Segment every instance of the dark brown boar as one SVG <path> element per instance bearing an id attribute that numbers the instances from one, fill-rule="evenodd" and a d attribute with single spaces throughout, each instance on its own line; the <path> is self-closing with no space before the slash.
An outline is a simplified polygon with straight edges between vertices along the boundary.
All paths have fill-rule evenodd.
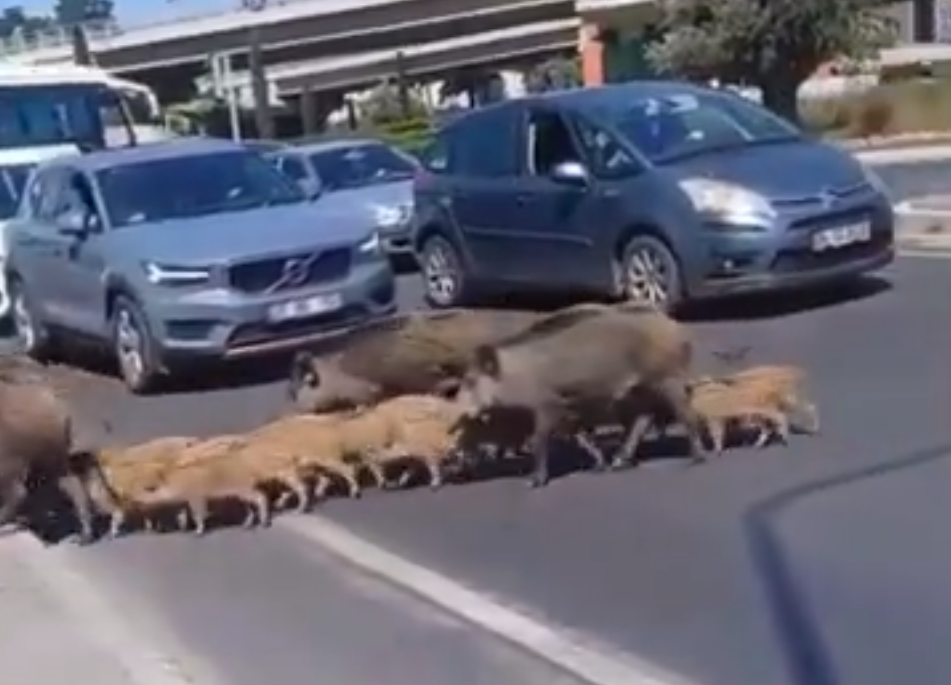
<path id="1" fill-rule="evenodd" d="M 293 361 L 287 395 L 298 411 L 309 413 L 326 413 L 374 404 L 382 399 L 403 394 L 449 394 L 454 392 L 474 352 L 480 345 L 497 343 L 534 326 L 557 328 L 565 317 L 586 316 L 604 309 L 603 305 L 580 305 L 553 313 L 508 312 L 469 310 L 450 310 L 438 312 L 417 312 L 357 331 L 346 339 L 345 347 L 339 354 L 321 358 L 307 352 L 299 353 Z"/>
<path id="2" fill-rule="evenodd" d="M 594 307 L 563 316 L 558 326 L 544 325 L 508 339 L 503 345 L 479 347 L 456 397 L 468 416 L 477 416 L 487 411 L 520 408 L 532 412 L 534 428 L 529 444 L 536 463 L 529 483 L 536 487 L 548 482 L 548 449 L 550 440 L 568 427 L 583 428 L 595 417 L 599 420 L 609 416 L 620 401 L 642 396 L 633 406 L 642 405 L 645 411 L 633 421 L 626 440 L 614 461 L 617 466 L 632 462 L 640 439 L 649 426 L 658 404 L 662 404 L 688 429 L 693 457 L 702 458 L 701 426 L 689 403 L 687 380 L 692 357 L 692 346 L 687 329 L 657 310 L 629 305 L 624 307 Z"/>
<path id="3" fill-rule="evenodd" d="M 18 383 L 0 382 L 0 499 L 0 526 L 12 522 L 16 517 L 28 495 L 28 481 L 56 484 L 73 504 L 79 527 L 79 542 L 86 543 L 93 539 L 93 508 L 87 478 L 101 476 L 96 468 L 90 469 L 85 459 L 74 458 L 72 454 L 73 428 L 71 415 L 68 407 L 50 388 L 40 383 Z"/>

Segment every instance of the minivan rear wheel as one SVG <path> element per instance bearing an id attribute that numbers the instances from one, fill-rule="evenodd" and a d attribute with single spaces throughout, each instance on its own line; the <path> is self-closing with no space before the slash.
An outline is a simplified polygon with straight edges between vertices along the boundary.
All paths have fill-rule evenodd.
<path id="1" fill-rule="evenodd" d="M 419 253 L 420 272 L 423 279 L 425 300 L 431 307 L 440 309 L 461 306 L 466 303 L 470 295 L 470 289 L 465 272 L 461 255 L 453 243 L 441 235 L 436 234 L 429 237 L 424 241 Z"/>
<path id="2" fill-rule="evenodd" d="M 668 312 L 679 304 L 682 294 L 680 269 L 676 258 L 664 242 L 650 235 L 641 235 L 633 238 L 626 244 L 621 256 L 619 267 L 619 284 L 622 296 L 629 301 L 647 304 Z"/>

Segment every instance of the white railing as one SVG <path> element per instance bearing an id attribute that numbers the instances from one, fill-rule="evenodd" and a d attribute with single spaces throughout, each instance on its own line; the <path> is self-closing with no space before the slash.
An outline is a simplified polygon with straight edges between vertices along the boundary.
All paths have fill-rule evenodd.
<path id="1" fill-rule="evenodd" d="M 0 39 L 0 56 L 21 54 L 38 50 L 67 46 L 71 46 L 74 27 L 56 26 L 44 30 L 27 32 L 18 30 L 8 37 Z M 90 23 L 84 27 L 87 39 L 91 42 L 101 39 L 108 38 L 121 34 L 123 31 L 115 21 Z"/>

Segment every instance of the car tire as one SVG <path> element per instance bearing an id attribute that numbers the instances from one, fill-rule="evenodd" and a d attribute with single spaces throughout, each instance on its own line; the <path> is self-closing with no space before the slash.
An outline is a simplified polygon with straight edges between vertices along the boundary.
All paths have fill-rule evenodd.
<path id="1" fill-rule="evenodd" d="M 430 307 L 437 309 L 444 309 L 462 306 L 471 300 L 471 288 L 460 252 L 451 241 L 442 235 L 436 234 L 425 239 L 419 251 L 419 267 L 423 283 L 425 300 Z"/>
<path id="2" fill-rule="evenodd" d="M 677 258 L 663 241 L 651 235 L 639 235 L 630 239 L 625 245 L 616 266 L 617 274 L 616 278 L 618 294 L 627 301 L 651 304 L 664 311 L 673 311 L 681 302 L 683 293 L 680 268 Z"/>
<path id="3" fill-rule="evenodd" d="M 41 319 L 25 285 L 21 279 L 11 278 L 8 282 L 8 291 L 11 302 L 11 316 L 15 335 L 19 351 L 37 361 L 46 362 L 54 358 L 57 346 L 55 337 L 46 324 Z"/>
<path id="4" fill-rule="evenodd" d="M 157 347 L 146 318 L 140 306 L 131 298 L 124 296 L 118 296 L 113 303 L 110 322 L 112 354 L 114 355 L 120 377 L 131 393 L 138 395 L 145 395 L 154 392 L 158 387 L 163 374 L 161 365 L 158 360 Z"/>

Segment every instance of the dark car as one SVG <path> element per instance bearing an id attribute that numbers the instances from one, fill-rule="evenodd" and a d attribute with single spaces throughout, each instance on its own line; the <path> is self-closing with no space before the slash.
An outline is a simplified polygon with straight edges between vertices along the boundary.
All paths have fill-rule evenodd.
<path id="1" fill-rule="evenodd" d="M 809 137 L 759 105 L 735 94 L 678 83 L 653 81 L 558 93 L 504 102 L 457 118 L 439 132 L 415 183 L 414 247 L 423 273 L 427 300 L 436 307 L 458 306 L 489 290 L 546 290 L 590 292 L 645 301 L 668 308 L 688 299 L 835 283 L 884 267 L 893 259 L 894 215 L 882 182 L 847 152 Z"/>

